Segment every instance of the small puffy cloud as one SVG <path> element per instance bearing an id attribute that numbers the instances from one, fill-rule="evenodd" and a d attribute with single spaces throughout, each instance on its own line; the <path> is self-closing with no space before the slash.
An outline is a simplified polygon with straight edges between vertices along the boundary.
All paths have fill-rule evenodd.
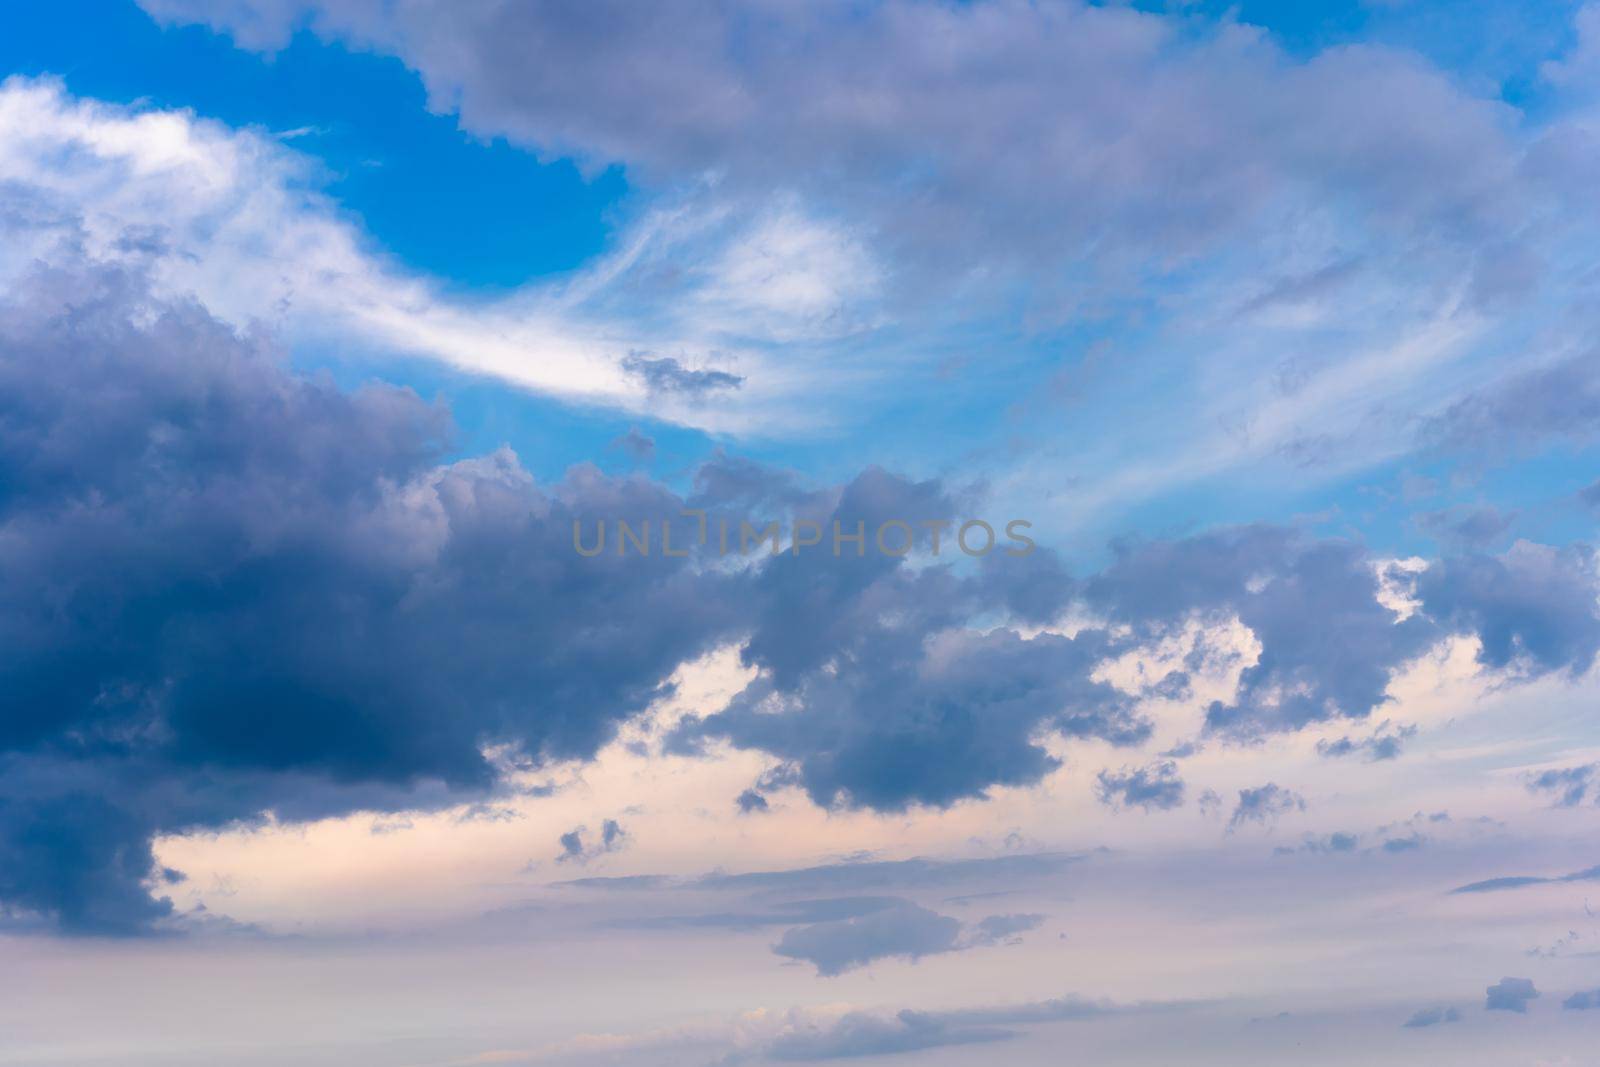
<path id="1" fill-rule="evenodd" d="M 1432 1027 L 1438 1025 L 1456 1023 L 1462 1019 L 1459 1010 L 1453 1007 L 1445 1008 L 1436 1007 L 1419 1010 L 1403 1024 L 1404 1028 L 1418 1029 Z"/>
<path id="2" fill-rule="evenodd" d="M 769 811 L 770 807 L 769 803 L 765 796 L 753 789 L 745 789 L 736 799 L 737 808 L 741 814 L 749 814 Z"/>
<path id="3" fill-rule="evenodd" d="M 1406 836 L 1386 839 L 1381 846 L 1384 852 L 1393 854 L 1420 850 L 1428 840 L 1421 834 L 1415 832 Z"/>
<path id="4" fill-rule="evenodd" d="M 1102 804 L 1115 808 L 1133 808 L 1168 810 L 1182 805 L 1185 793 L 1185 784 L 1179 776 L 1176 763 L 1171 760 L 1162 760 L 1140 768 L 1123 767 L 1118 773 L 1103 769 L 1097 776 L 1096 792 Z"/>
<path id="5" fill-rule="evenodd" d="M 1345 736 L 1335 740 L 1324 739 L 1317 742 L 1316 750 L 1323 758 L 1341 758 L 1361 752 L 1368 762 L 1378 762 L 1395 759 L 1400 755 L 1403 743 L 1416 735 L 1419 729 L 1413 724 L 1392 729 L 1389 723 L 1385 722 L 1368 737 Z"/>
<path id="6" fill-rule="evenodd" d="M 583 838 L 588 828 L 581 826 L 561 835 L 558 840 L 560 851 L 556 858 L 558 862 L 571 862 L 584 863 L 595 857 L 617 851 L 625 845 L 628 835 L 615 819 L 605 819 L 602 824 L 599 840 L 592 846 L 586 846 Z"/>
<path id="7" fill-rule="evenodd" d="M 611 447 L 622 451 L 637 463 L 647 464 L 653 461 L 656 455 L 656 441 L 636 428 L 631 428 L 625 433 L 612 440 Z"/>
<path id="8" fill-rule="evenodd" d="M 1527 789 L 1532 793 L 1550 795 L 1555 805 L 1561 807 L 1577 807 L 1592 795 L 1600 803 L 1600 764 L 1587 764 L 1567 768 L 1546 770 L 1529 776 L 1526 780 Z"/>
<path id="9" fill-rule="evenodd" d="M 1525 978 L 1505 977 L 1494 985 L 1487 987 L 1485 1006 L 1486 1010 L 1495 1011 L 1504 1011 L 1526 1014 L 1528 1003 L 1540 996 L 1531 980 Z"/>
<path id="10" fill-rule="evenodd" d="M 809 925 L 787 931 L 773 949 L 779 955 L 812 963 L 820 976 L 834 976 L 880 959 L 897 957 L 915 960 L 924 956 L 954 951 L 958 946 L 962 925 L 959 920 L 939 914 L 908 901 L 902 901 L 892 907 L 867 915 Z"/>
<path id="11" fill-rule="evenodd" d="M 1564 999 L 1563 1006 L 1564 1010 L 1591 1010 L 1600 1009 L 1600 990 L 1577 992 Z"/>
<path id="12" fill-rule="evenodd" d="M 1306 801 L 1298 794 L 1272 782 L 1259 787 L 1240 790 L 1238 801 L 1228 823 L 1229 832 L 1246 823 L 1270 824 L 1283 814 L 1306 810 Z"/>
<path id="13" fill-rule="evenodd" d="M 717 390 L 738 389 L 744 382 L 744 378 L 733 373 L 710 369 L 688 369 L 675 357 L 652 357 L 643 353 L 634 352 L 623 358 L 620 364 L 623 371 L 641 381 L 650 394 L 679 394 L 692 399 L 699 399 Z"/>

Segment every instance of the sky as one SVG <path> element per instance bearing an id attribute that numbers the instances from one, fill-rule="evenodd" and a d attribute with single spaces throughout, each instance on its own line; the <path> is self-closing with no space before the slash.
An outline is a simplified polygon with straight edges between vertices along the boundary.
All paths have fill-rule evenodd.
<path id="1" fill-rule="evenodd" d="M 1600 5 L 1513 2 L 1079 3 L 1072 0 L 745 0 L 575 5 L 489 0 L 66 0 L 0 15 L 0 1065 L 695 1066 L 790 1063 L 1332 1065 L 1584 1066 L 1600 1033 L 1600 260 Z"/>

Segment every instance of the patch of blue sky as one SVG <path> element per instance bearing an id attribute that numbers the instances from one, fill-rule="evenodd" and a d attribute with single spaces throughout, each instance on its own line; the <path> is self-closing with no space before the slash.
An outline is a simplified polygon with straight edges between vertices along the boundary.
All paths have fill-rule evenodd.
<path id="1" fill-rule="evenodd" d="M 328 192 L 359 219 L 378 245 L 406 265 L 460 291 L 500 291 L 539 277 L 572 270 L 606 248 L 628 199 L 629 185 L 620 167 L 585 176 L 568 160 L 544 161 L 501 140 L 487 142 L 460 132 L 455 116 L 429 113 L 422 83 L 398 59 L 350 50 L 300 32 L 284 50 L 266 58 L 235 48 L 230 40 L 199 27 L 161 27 L 129 0 L 53 0 L 49 3 L 9 4 L 0 38 L 0 74 L 57 75 L 77 95 L 116 102 L 187 108 L 230 125 L 265 127 L 327 166 Z"/>

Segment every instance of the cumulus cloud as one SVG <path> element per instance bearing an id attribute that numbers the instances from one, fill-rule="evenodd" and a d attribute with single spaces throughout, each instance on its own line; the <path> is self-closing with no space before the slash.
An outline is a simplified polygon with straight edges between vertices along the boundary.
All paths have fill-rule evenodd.
<path id="1" fill-rule="evenodd" d="M 610 515 L 663 523 L 691 504 L 734 519 L 766 500 L 846 527 L 959 516 L 964 501 L 945 487 L 870 468 L 842 486 L 811 490 L 782 473 L 719 457 L 688 500 L 645 478 L 609 478 L 583 465 L 551 485 L 537 485 L 510 451 L 448 462 L 449 416 L 405 390 L 376 385 L 353 392 L 288 373 L 265 340 L 237 332 L 193 303 L 164 297 L 125 265 L 86 261 L 27 274 L 1 307 L 0 499 L 4 681 L 16 709 L 0 729 L 0 899 L 77 929 L 136 930 L 167 915 L 150 839 L 275 815 L 286 822 L 357 811 L 395 812 L 490 800 L 518 767 L 591 756 L 663 693 L 676 666 L 734 640 L 756 677 L 724 707 L 683 719 L 668 739 L 682 753 L 721 740 L 772 756 L 817 804 L 891 811 L 983 797 L 995 786 L 1030 786 L 1060 767 L 1047 736 L 1137 746 L 1152 732 L 1131 695 L 1097 678 L 1100 665 L 1198 617 L 1241 619 L 1261 645 L 1235 696 L 1207 708 L 1210 729 L 1240 736 L 1365 715 L 1383 703 L 1391 672 L 1447 630 L 1481 634 L 1486 665 L 1581 669 L 1599 641 L 1586 550 L 1517 545 L 1506 557 L 1439 564 L 1418 577 L 1422 610 L 1402 619 L 1379 602 L 1371 563 L 1357 546 L 1258 527 L 1132 547 L 1080 586 L 1041 548 L 1026 602 L 997 560 L 977 569 L 879 554 L 784 553 L 729 569 L 703 557 L 578 557 L 571 523 Z M 972 624 L 1018 612 L 1034 619 L 1067 610 L 1080 596 L 1109 622 L 1064 633 Z M 1245 790 L 1230 825 L 1268 819 L 1303 802 L 1284 789 Z M 1158 768 L 1142 784 L 1171 792 Z"/>
<path id="2" fill-rule="evenodd" d="M 1240 790 L 1237 803 L 1229 819 L 1228 826 L 1229 833 L 1248 822 L 1266 825 L 1275 822 L 1282 814 L 1306 810 L 1306 801 L 1298 794 L 1271 782 L 1262 786 Z"/>
<path id="3" fill-rule="evenodd" d="M 841 554 L 786 554 L 772 559 L 753 585 L 754 630 L 743 651 L 744 661 L 762 671 L 725 709 L 682 721 L 668 743 L 687 752 L 714 738 L 766 752 L 794 767 L 795 779 L 818 804 L 897 810 L 916 804 L 940 806 L 984 795 L 992 785 L 1031 785 L 1060 765 L 1038 742 L 1042 731 L 1127 745 L 1142 741 L 1151 730 L 1125 694 L 1090 677 L 1109 647 L 1104 633 L 1023 635 L 1007 628 L 982 633 L 955 625 L 981 605 L 1004 606 L 1007 586 L 986 580 L 991 571 L 962 576 L 945 564 L 916 568 L 883 553 L 855 554 L 848 549 Z M 888 518 L 912 524 L 946 521 L 960 510 L 936 483 L 905 483 L 870 468 L 847 487 L 819 526 L 825 530 L 875 529 Z"/>
<path id="4" fill-rule="evenodd" d="M 1438 635 L 1433 622 L 1420 614 L 1401 619 L 1379 602 L 1379 579 L 1361 547 L 1344 542 L 1308 542 L 1289 530 L 1257 526 L 1203 535 L 1181 541 L 1153 542 L 1124 546 L 1113 566 L 1087 582 L 1088 601 L 1120 620 L 1159 636 L 1177 620 L 1195 617 L 1241 620 L 1262 646 L 1256 662 L 1243 670 L 1236 699 L 1214 701 L 1207 710 L 1208 729 L 1241 736 L 1293 729 L 1335 718 L 1364 718 L 1389 701 L 1386 690 L 1393 671 L 1432 645 Z M 1330 619 L 1337 619 L 1338 641 L 1326 640 Z"/>
<path id="5" fill-rule="evenodd" d="M 194 305 L 154 299 L 140 277 L 111 267 L 39 272 L 0 309 L 0 375 L 8 401 L 0 432 L 0 510 L 5 526 L 0 624 L 6 635 L 5 685 L 16 709 L 1 731 L 0 898 L 78 929 L 128 930 L 170 910 L 145 892 L 152 834 L 218 826 L 271 811 L 287 821 L 349 811 L 424 808 L 492 793 L 503 774 L 484 746 L 498 740 L 534 761 L 591 756 L 623 719 L 654 700 L 677 663 L 706 651 L 738 615 L 718 589 L 737 577 L 695 574 L 683 560 L 579 559 L 570 548 L 575 513 L 677 514 L 682 501 L 644 481 L 612 481 L 585 467 L 549 489 L 538 488 L 509 452 L 444 464 L 448 416 L 405 390 L 376 386 L 349 393 L 286 373 L 271 350 L 228 329 Z"/>
<path id="6" fill-rule="evenodd" d="M 1600 1009 L 1600 990 L 1574 992 L 1563 1001 L 1563 1009 L 1568 1010 L 1589 1010 Z"/>
<path id="7" fill-rule="evenodd" d="M 1503 1011 L 1525 1014 L 1529 1003 L 1540 996 L 1531 979 L 1507 977 L 1486 989 L 1485 1010 L 1494 1011 Z"/>
<path id="8" fill-rule="evenodd" d="M 625 845 L 629 836 L 616 820 L 604 819 L 598 839 L 591 845 L 586 845 L 583 839 L 588 827 L 580 826 L 560 835 L 558 842 L 560 850 L 556 858 L 558 862 L 569 862 L 584 863 L 598 856 L 617 851 Z"/>
<path id="9" fill-rule="evenodd" d="M 1170 760 L 1162 760 L 1141 768 L 1124 768 L 1119 772 L 1104 770 L 1098 774 L 1096 792 L 1102 803 L 1114 807 L 1170 810 L 1183 804 L 1185 786 L 1178 773 L 1176 764 Z"/>
<path id="10" fill-rule="evenodd" d="M 1587 670 L 1600 652 L 1600 611 L 1596 598 L 1596 559 L 1593 547 L 1578 543 L 1561 548 L 1519 541 L 1501 556 L 1471 556 L 1440 561 L 1418 576 L 1417 593 L 1428 613 L 1453 631 L 1477 635 L 1482 644 L 1478 660 L 1488 667 L 1537 674 L 1562 671 L 1575 675 Z"/>
<path id="11" fill-rule="evenodd" d="M 1525 779 L 1527 788 L 1531 793 L 1551 795 L 1555 804 L 1562 807 L 1575 807 L 1583 803 L 1594 793 L 1600 802 L 1600 790 L 1596 790 L 1597 777 L 1600 773 L 1600 764 L 1587 764 L 1572 767 L 1546 770 L 1529 776 Z"/>
<path id="12" fill-rule="evenodd" d="M 1402 1027 L 1414 1029 L 1432 1027 L 1438 1025 L 1456 1023 L 1461 1020 L 1460 1012 L 1455 1008 L 1430 1008 L 1419 1010 L 1404 1023 Z"/>

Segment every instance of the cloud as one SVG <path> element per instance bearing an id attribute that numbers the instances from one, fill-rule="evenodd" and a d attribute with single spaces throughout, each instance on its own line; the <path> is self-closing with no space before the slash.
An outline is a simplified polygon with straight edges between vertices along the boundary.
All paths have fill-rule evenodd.
<path id="1" fill-rule="evenodd" d="M 640 353 L 631 353 L 621 361 L 622 370 L 642 380 L 652 395 L 671 393 L 681 394 L 698 399 L 715 390 L 738 388 L 744 381 L 743 377 L 723 371 L 686 369 L 676 358 L 668 357 L 653 358 Z"/>
<path id="2" fill-rule="evenodd" d="M 1429 422 L 1428 435 L 1442 446 L 1471 452 L 1528 452 L 1554 441 L 1584 442 L 1592 439 L 1600 429 L 1600 354 L 1592 350 L 1532 368 L 1518 366 L 1500 380 L 1457 401 Z"/>
<path id="3" fill-rule="evenodd" d="M 146 274 L 152 293 L 166 300 L 198 299 L 212 316 L 241 330 L 264 324 L 286 339 L 407 357 L 424 357 L 573 403 L 603 406 L 703 428 L 791 433 L 822 414 L 828 405 L 790 406 L 803 393 L 839 399 L 826 348 L 855 329 L 848 307 L 863 297 L 871 272 L 864 253 L 833 229 L 790 206 L 777 223 L 758 210 L 734 218 L 714 205 L 668 206 L 636 213 L 613 250 L 562 281 L 535 282 L 494 299 L 469 300 L 373 251 L 371 239 L 321 189 L 328 179 L 315 160 L 256 130 L 235 130 L 183 111 L 117 106 L 71 97 L 57 81 L 9 78 L 0 87 L 0 179 L 23 210 L 0 213 L 0 285 L 14 281 L 36 260 L 63 265 L 76 253 Z M 739 285 L 703 265 L 752 247 L 764 248 L 782 270 L 804 269 L 832 279 L 832 302 L 796 313 L 786 293 Z M 774 367 L 770 350 L 780 343 L 811 354 Z M 679 259 L 703 264 L 695 271 L 680 270 Z"/>
<path id="4" fill-rule="evenodd" d="M 743 652 L 744 663 L 762 669 L 758 677 L 719 712 L 683 719 L 667 742 L 675 751 L 692 752 L 713 739 L 768 753 L 794 767 L 797 781 L 817 804 L 899 811 L 916 804 L 943 807 L 964 799 L 984 797 L 993 785 L 1032 785 L 1060 765 L 1038 741 L 1044 732 L 1134 745 L 1151 731 L 1125 694 L 1090 676 L 1109 648 L 1104 634 L 1092 631 L 1072 638 L 1048 632 L 1029 637 L 1005 628 L 979 632 L 956 625 L 984 606 L 1001 607 L 1008 592 L 985 571 L 963 576 L 942 563 L 915 569 L 884 553 L 854 554 L 847 546 L 843 553 L 783 554 L 765 566 L 754 584 L 755 627 Z M 946 521 L 961 511 L 937 483 L 907 483 L 870 468 L 847 486 L 819 527 L 824 530 L 876 529 L 889 518 L 913 525 Z"/>
<path id="5" fill-rule="evenodd" d="M 656 441 L 633 427 L 629 431 L 613 440 L 612 447 L 620 449 L 637 463 L 647 464 L 654 461 L 656 454 Z"/>
<path id="6" fill-rule="evenodd" d="M 1087 601 L 1117 620 L 1142 629 L 1154 640 L 1180 619 L 1235 617 L 1248 627 L 1262 648 L 1255 662 L 1244 670 L 1235 699 L 1214 701 L 1207 710 L 1208 730 L 1244 737 L 1289 730 L 1335 718 L 1364 718 L 1390 700 L 1386 690 L 1393 671 L 1431 646 L 1437 638 L 1435 624 L 1420 614 L 1401 619 L 1380 603 L 1378 577 L 1360 546 L 1338 541 L 1309 542 L 1291 531 L 1261 525 L 1206 534 L 1185 540 L 1123 545 L 1113 565 L 1087 582 Z M 1326 640 L 1328 619 L 1337 618 L 1339 641 Z"/>
<path id="7" fill-rule="evenodd" d="M 1548 770 L 1530 775 L 1525 779 L 1528 792 L 1553 794 L 1555 805 L 1562 807 L 1575 807 L 1583 803 L 1590 795 L 1600 769 L 1600 764 L 1589 764 L 1565 768 Z M 1600 792 L 1596 792 L 1597 802 L 1600 802 Z"/>
<path id="8" fill-rule="evenodd" d="M 1417 851 L 1423 848 L 1427 840 L 1423 835 L 1415 832 L 1403 837 L 1388 838 L 1382 842 L 1382 848 L 1384 852 L 1394 854 Z"/>
<path id="9" fill-rule="evenodd" d="M 1185 786 L 1178 774 L 1176 764 L 1170 760 L 1163 760 L 1141 768 L 1123 768 L 1118 774 L 1105 769 L 1097 775 L 1097 794 L 1102 803 L 1113 807 L 1169 810 L 1181 806 L 1184 798 Z"/>
<path id="10" fill-rule="evenodd" d="M 903 958 L 915 961 L 926 956 L 1017 942 L 1017 935 L 1039 927 L 1045 916 L 1037 914 L 990 915 L 969 926 L 907 900 L 889 900 L 851 909 L 854 913 L 788 930 L 772 950 L 779 955 L 812 963 L 820 976 L 831 977 L 885 958 Z"/>
<path id="11" fill-rule="evenodd" d="M 1600 1009 L 1600 990 L 1573 993 L 1563 1001 L 1563 1010 L 1589 1010 Z"/>
<path id="12" fill-rule="evenodd" d="M 1530 979 L 1506 977 L 1486 989 L 1485 1010 L 1494 1011 L 1505 1011 L 1525 1014 L 1530 1001 L 1540 996 Z"/>
<path id="13" fill-rule="evenodd" d="M 1363 738 L 1345 736 L 1335 740 L 1318 740 L 1316 747 L 1317 753 L 1325 758 L 1341 758 L 1357 752 L 1364 752 L 1368 762 L 1378 762 L 1395 759 L 1401 754 L 1403 742 L 1417 735 L 1418 729 L 1414 724 L 1391 729 L 1389 723 L 1385 722 L 1370 736 Z"/>
<path id="14" fill-rule="evenodd" d="M 695 574 L 683 560 L 581 560 L 571 549 L 571 519 L 585 512 L 676 515 L 682 500 L 644 481 L 607 479 L 589 467 L 541 490 L 509 451 L 445 464 L 448 416 L 407 391 L 378 385 L 350 393 L 287 373 L 266 345 L 238 335 L 194 305 L 156 299 L 138 276 L 110 266 L 38 271 L 0 306 L 0 384 L 9 400 L 0 431 L 0 517 L 5 525 L 0 623 L 9 651 L 2 678 L 16 709 L 0 730 L 0 899 L 84 931 L 129 931 L 169 913 L 170 906 L 146 894 L 151 836 L 276 815 L 287 821 L 359 810 L 413 810 L 491 797 L 505 773 L 484 748 L 501 742 L 531 761 L 590 757 L 624 719 L 654 701 L 677 664 L 704 652 L 737 625 L 736 575 Z M 68 589 L 93 611 L 70 610 L 57 594 Z"/>
<path id="15" fill-rule="evenodd" d="M 1450 1024 L 1460 1022 L 1461 1018 L 1460 1012 L 1454 1008 L 1437 1008 L 1420 1009 L 1403 1024 L 1403 1028 L 1410 1028 L 1415 1029 L 1431 1027 L 1442 1024 Z"/>
<path id="16" fill-rule="evenodd" d="M 1425 531 L 1449 545 L 1469 548 L 1476 548 L 1491 544 L 1500 539 L 1511 527 L 1518 516 L 1515 512 L 1505 513 L 1489 504 L 1475 507 L 1460 507 L 1425 513 L 1418 516 L 1418 523 Z"/>
<path id="17" fill-rule="evenodd" d="M 788 931 L 773 948 L 776 954 L 812 963 L 820 976 L 834 976 L 880 959 L 898 957 L 915 961 L 924 956 L 954 951 L 958 947 L 962 923 L 904 900 L 893 907 L 862 916 L 809 925 Z"/>
<path id="18" fill-rule="evenodd" d="M 662 5 L 596 4 L 580 17 L 474 1 L 445 15 L 431 8 L 242 0 L 220 7 L 188 0 L 143 0 L 157 18 L 223 28 L 246 48 L 276 49 L 304 22 L 325 38 L 397 55 L 419 74 L 435 107 L 456 112 L 467 129 L 600 166 L 619 161 L 659 184 L 716 171 L 731 194 L 782 187 L 847 207 L 884 240 L 936 262 L 987 246 L 998 263 L 1048 263 L 1093 243 L 1107 259 L 1162 259 L 1219 243 L 1295 208 L 1314 212 L 1332 200 L 1374 229 L 1439 240 L 1503 229 L 1525 199 L 1516 185 L 1510 108 L 1464 95 L 1446 75 L 1405 54 L 1355 44 L 1297 60 L 1252 28 L 1086 4 L 939 6 L 894 2 L 863 12 L 842 4 Z M 783 291 L 806 294 L 815 283 L 781 276 Z M 1069 109 L 1021 106 L 1036 100 L 1072 100 Z M 758 260 L 738 276 L 765 279 Z M 1111 96 L 1095 91 L 1106 84 L 1129 87 Z M 532 42 L 512 56 L 506 40 Z"/>
<path id="19" fill-rule="evenodd" d="M 1021 853 L 970 859 L 861 860 L 796 868 L 735 873 L 717 872 L 669 883 L 681 888 L 754 892 L 805 893 L 861 892 L 881 890 L 921 890 L 992 881 L 1014 884 L 1050 879 L 1088 859 L 1085 853 Z M 636 876 L 611 879 L 600 878 L 557 884 L 619 889 L 654 889 L 665 883 L 658 877 L 640 881 Z"/>
<path id="20" fill-rule="evenodd" d="M 616 820 L 606 818 L 602 823 L 600 838 L 593 846 L 586 846 L 582 838 L 588 828 L 581 826 L 560 835 L 558 842 L 561 850 L 556 858 L 558 862 L 570 862 L 585 863 L 598 856 L 617 851 L 625 845 L 628 835 Z"/>
<path id="21" fill-rule="evenodd" d="M 1238 801 L 1228 823 L 1229 833 L 1248 821 L 1265 825 L 1276 821 L 1279 816 L 1294 811 L 1304 811 L 1306 807 L 1305 798 L 1272 782 L 1259 787 L 1240 790 Z"/>
<path id="22" fill-rule="evenodd" d="M 1014 1036 L 1011 1032 L 995 1028 L 973 1027 L 953 1027 L 934 1014 L 904 1010 L 889 1018 L 863 1013 L 852 1013 L 827 1026 L 793 1030 L 776 1038 L 766 1049 L 767 1057 L 778 1062 L 809 1062 L 885 1055 L 1004 1040 Z"/>
<path id="23" fill-rule="evenodd" d="M 1482 644 L 1478 659 L 1486 666 L 1538 674 L 1563 670 L 1575 676 L 1587 670 L 1600 652 L 1600 612 L 1596 599 L 1596 557 L 1592 547 L 1580 543 L 1560 548 L 1519 541 L 1500 557 L 1472 556 L 1442 561 L 1430 566 L 1417 579 L 1417 594 L 1428 614 L 1455 632 L 1477 634 Z"/>
<path id="24" fill-rule="evenodd" d="M 1014 942 L 1017 935 L 1037 928 L 1046 919 L 1043 914 L 1030 913 L 1026 914 L 1014 914 L 992 915 L 979 920 L 969 935 L 969 943 L 975 945 L 993 945 L 1003 943 Z"/>
<path id="25" fill-rule="evenodd" d="M 1451 894 L 1461 894 L 1491 892 L 1528 887 L 1537 885 L 1600 881 L 1600 866 L 1560 876 L 1506 876 L 1467 884 L 1451 890 Z"/>
<path id="26" fill-rule="evenodd" d="M 1109 622 L 1065 634 L 992 625 L 1018 598 L 998 559 L 975 569 L 869 553 L 781 554 L 729 569 L 692 557 L 578 557 L 571 523 L 611 515 L 663 523 L 694 501 L 738 518 L 737 501 L 770 500 L 848 526 L 960 516 L 966 500 L 937 481 L 914 482 L 871 467 L 842 486 L 806 490 L 787 474 L 719 458 L 688 500 L 643 477 L 609 478 L 587 465 L 539 486 L 510 451 L 447 462 L 449 415 L 407 391 L 378 384 L 352 392 L 290 373 L 261 335 L 242 335 L 192 302 L 162 297 L 143 272 L 81 258 L 68 267 L 36 267 L 0 300 L 0 498 L 4 685 L 18 709 L 0 730 L 0 900 L 74 930 L 137 931 L 171 914 L 150 849 L 151 838 L 275 817 L 286 822 L 350 813 L 425 810 L 492 801 L 517 772 L 552 760 L 588 759 L 666 691 L 677 665 L 734 640 L 757 677 L 722 708 L 683 720 L 669 740 L 678 752 L 721 740 L 774 757 L 816 804 L 890 811 L 984 797 L 994 786 L 1030 786 L 1059 767 L 1048 736 L 1137 746 L 1152 732 L 1132 696 L 1096 678 L 1100 665 L 1198 616 L 1241 618 L 1261 645 L 1234 698 L 1207 709 L 1213 730 L 1246 734 L 1365 714 L 1382 702 L 1391 671 L 1440 633 L 1429 611 L 1483 637 L 1486 661 L 1578 668 L 1594 653 L 1593 601 L 1584 601 L 1585 551 L 1518 544 L 1506 557 L 1432 566 L 1418 580 L 1425 610 L 1403 620 L 1377 602 L 1371 562 L 1357 546 L 1258 527 L 1130 548 L 1081 587 L 1049 563 L 1049 594 L 1024 606 L 1033 618 L 1068 609 L 1079 591 Z M 1285 791 L 1242 799 L 1231 826 L 1300 802 Z M 895 876 L 865 864 L 837 880 Z M 902 875 L 949 876 L 928 865 Z"/>
<path id="27" fill-rule="evenodd" d="M 1300 846 L 1293 848 L 1282 846 L 1274 850 L 1276 854 L 1293 854 L 1297 852 L 1324 854 L 1352 853 L 1357 849 L 1360 839 L 1355 833 L 1335 832 L 1324 836 L 1309 836 Z"/>

